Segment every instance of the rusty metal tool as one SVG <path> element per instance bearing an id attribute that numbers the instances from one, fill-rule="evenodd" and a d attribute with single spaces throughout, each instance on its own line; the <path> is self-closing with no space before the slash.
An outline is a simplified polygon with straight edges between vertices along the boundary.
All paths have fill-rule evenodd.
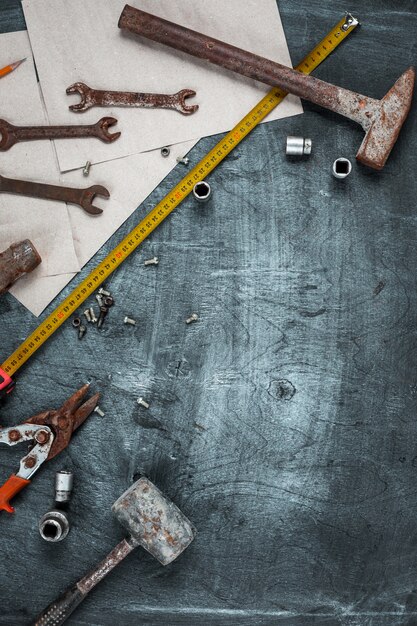
<path id="1" fill-rule="evenodd" d="M 13 71 L 23 63 L 26 59 L 27 58 L 25 58 L 15 62 L 14 62 L 0 69 L 0 78 L 1 78 L 7 75 Z"/>
<path id="2" fill-rule="evenodd" d="M 68 446 L 74 432 L 87 418 L 94 410 L 98 403 L 100 394 L 95 394 L 89 399 L 83 402 L 90 388 L 87 383 L 71 396 L 60 409 L 45 411 L 26 420 L 20 425 L 7 428 L 0 428 L 0 442 L 12 446 L 24 442 L 33 441 L 34 445 L 28 454 L 22 458 L 18 472 L 12 475 L 0 488 L 0 511 L 4 510 L 9 513 L 13 513 L 14 509 L 10 504 L 10 500 L 26 486 L 31 483 L 30 479 L 43 463 L 53 458 Z"/>
<path id="3" fill-rule="evenodd" d="M 188 547 L 195 537 L 195 529 L 187 518 L 172 501 L 168 500 L 156 486 L 146 478 L 141 478 L 119 497 L 111 508 L 117 520 L 129 531 L 129 536 L 121 541 L 107 556 L 103 561 L 55 601 L 48 606 L 34 622 L 34 626 L 59 626 L 64 623 L 92 589 L 117 565 L 137 547 L 141 546 L 165 566 L 172 562 Z"/>
<path id="4" fill-rule="evenodd" d="M 34 270 L 41 262 L 41 258 L 34 245 L 28 238 L 24 240 L 13 244 L 7 249 L 0 254 L 0 294 L 5 292 L 22 276 Z"/>
<path id="5" fill-rule="evenodd" d="M 397 138 L 410 109 L 415 79 L 415 71 L 412 66 L 406 70 L 382 99 L 378 100 L 336 86 L 238 48 L 132 7 L 126 4 L 119 20 L 119 27 L 149 39 L 166 45 L 240 74 L 270 85 L 279 87 L 289 92 L 342 115 L 359 123 L 365 131 L 365 137 L 356 156 L 361 163 L 378 170 L 383 168 Z"/>
<path id="6" fill-rule="evenodd" d="M 80 138 L 89 137 L 95 137 L 106 143 L 110 143 L 118 139 L 121 134 L 120 132 L 110 133 L 107 129 L 117 123 L 117 119 L 112 117 L 104 117 L 95 124 L 89 125 L 46 126 L 15 126 L 0 118 L 0 151 L 6 151 L 19 142 L 23 142 L 35 140 Z"/>
<path id="7" fill-rule="evenodd" d="M 65 202 L 78 205 L 88 213 L 92 215 L 97 215 L 103 213 L 102 209 L 95 207 L 92 203 L 96 194 L 105 198 L 111 197 L 109 191 L 104 187 L 100 185 L 95 185 L 85 189 L 80 189 L 19 180 L 7 178 L 0 175 L 0 193 L 10 193 L 32 197 Z"/>
<path id="8" fill-rule="evenodd" d="M 101 285 L 107 281 L 111 275 L 176 208 L 191 193 L 194 186 L 198 181 L 205 180 L 233 151 L 286 97 L 287 93 L 278 88 L 273 88 L 224 136 L 213 147 L 143 218 L 114 248 L 69 294 L 27 337 L 0 365 L 0 397 L 10 393 L 14 384 L 12 377 L 53 335 Z M 337 22 L 325 36 L 297 65 L 298 70 L 307 74 L 311 73 L 333 53 L 356 29 L 358 21 L 348 14 Z"/>
<path id="9" fill-rule="evenodd" d="M 68 95 L 73 94 L 79 94 L 82 100 L 77 104 L 69 106 L 70 110 L 76 112 L 83 112 L 93 107 L 114 107 L 132 107 L 173 109 L 185 115 L 191 115 L 199 109 L 198 105 L 186 105 L 186 99 L 196 95 L 196 92 L 190 89 L 184 89 L 172 95 L 115 91 L 97 90 L 88 87 L 85 83 L 77 82 L 67 88 L 66 92 Z"/>

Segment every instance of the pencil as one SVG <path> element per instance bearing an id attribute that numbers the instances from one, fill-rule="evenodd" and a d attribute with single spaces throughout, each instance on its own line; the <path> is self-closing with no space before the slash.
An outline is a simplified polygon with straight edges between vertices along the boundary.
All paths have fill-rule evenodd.
<path id="1" fill-rule="evenodd" d="M 26 60 L 26 58 L 24 58 L 5 67 L 1 69 L 0 70 L 0 78 L 4 77 L 5 76 L 17 68 L 22 62 Z"/>

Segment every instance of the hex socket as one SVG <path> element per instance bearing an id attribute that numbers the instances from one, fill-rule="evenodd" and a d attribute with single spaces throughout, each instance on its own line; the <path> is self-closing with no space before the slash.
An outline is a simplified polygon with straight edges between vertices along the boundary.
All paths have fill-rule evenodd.
<path id="1" fill-rule="evenodd" d="M 70 529 L 69 521 L 65 513 L 61 511 L 53 510 L 43 515 L 39 522 L 39 531 L 41 536 L 45 541 L 54 543 L 59 542 L 66 538 Z"/>
<path id="2" fill-rule="evenodd" d="M 199 202 L 206 202 L 210 199 L 211 195 L 211 187 L 208 182 L 204 181 L 200 181 L 194 185 L 193 192 L 194 198 Z"/>

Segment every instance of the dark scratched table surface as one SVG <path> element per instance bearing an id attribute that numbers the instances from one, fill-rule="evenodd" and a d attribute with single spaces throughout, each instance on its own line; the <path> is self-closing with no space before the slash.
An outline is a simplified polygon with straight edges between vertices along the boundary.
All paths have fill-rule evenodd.
<path id="1" fill-rule="evenodd" d="M 148 554 L 135 552 L 98 587 L 70 619 L 72 625 L 162 625 L 409 626 L 417 624 L 417 249 L 416 108 L 412 110 L 386 168 L 380 174 L 355 164 L 352 175 L 342 184 L 330 176 L 331 164 L 339 155 L 353 159 L 364 134 L 358 125 L 307 103 L 304 115 L 263 125 L 255 130 L 212 175 L 213 201 L 198 207 L 189 197 L 112 277 L 108 284 L 117 302 L 101 335 L 91 332 L 80 343 L 68 322 L 19 374 L 18 387 L 1 412 L 3 425 L 12 425 L 41 410 L 56 406 L 87 379 L 101 394 L 105 417 L 91 416 L 65 452 L 42 469 L 19 499 L 15 516 L 1 515 L 0 624 L 25 625 L 49 602 L 103 557 L 124 534 L 110 512 L 111 503 L 140 475 L 146 475 L 180 506 L 198 528 L 198 537 L 178 561 L 164 569 Z M 363 24 L 315 73 L 320 77 L 379 99 L 416 58 L 417 4 L 414 0 L 356 0 L 350 7 L 340 0 L 279 0 L 279 5 L 293 61 L 301 59 L 349 8 Z M 64 543 L 49 546 L 38 537 L 37 522 L 51 504 L 54 472 L 64 466 L 75 472 L 75 489 L 71 507 L 72 531 Z M 0 363 L 36 325 L 36 319 L 8 295 L 0 300 Z M 85 269 L 91 269 L 182 176 L 184 169 L 177 167 Z M 284 139 L 289 133 L 313 138 L 312 158 L 290 163 L 284 156 Z M 26 28 L 19 0 L 0 0 L 0 32 Z M 0 474 L 4 480 L 17 465 L 20 450 L 3 448 L 0 457 Z M 203 139 L 190 155 L 194 164 L 219 138 Z M 155 255 L 161 258 L 159 268 L 144 268 L 143 259 Z M 119 320 L 129 312 L 139 321 L 136 327 L 127 327 Z M 194 310 L 200 315 L 200 322 L 187 326 L 183 321 Z M 140 394 L 151 401 L 147 411 L 135 403 Z"/>

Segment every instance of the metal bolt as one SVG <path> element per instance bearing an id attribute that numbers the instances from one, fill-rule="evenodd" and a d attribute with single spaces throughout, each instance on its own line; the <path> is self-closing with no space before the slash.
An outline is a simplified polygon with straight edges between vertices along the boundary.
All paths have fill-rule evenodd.
<path id="1" fill-rule="evenodd" d="M 49 432 L 44 430 L 41 430 L 36 433 L 35 434 L 35 440 L 41 445 L 43 445 L 48 442 L 50 438 L 50 434 Z"/>
<path id="2" fill-rule="evenodd" d="M 96 323 L 97 322 L 97 318 L 93 307 L 90 307 L 89 311 L 90 313 L 91 321 L 92 323 Z"/>
<path id="3" fill-rule="evenodd" d="M 146 260 L 145 259 L 144 265 L 147 266 L 153 265 L 157 265 L 159 264 L 159 260 L 156 256 L 150 259 Z"/>
<path id="4" fill-rule="evenodd" d="M 133 319 L 127 316 L 125 316 L 124 319 L 124 324 L 132 325 L 136 325 L 136 320 Z"/>
<path id="5" fill-rule="evenodd" d="M 9 439 L 14 442 L 19 440 L 21 437 L 21 435 L 19 431 L 17 430 L 11 430 L 9 433 Z"/>
<path id="6" fill-rule="evenodd" d="M 94 412 L 98 414 L 100 417 L 104 417 L 105 415 L 105 414 L 98 405 L 97 405 L 94 410 Z"/>
<path id="7" fill-rule="evenodd" d="M 170 148 L 168 147 L 162 147 L 161 150 L 161 155 L 166 158 L 167 157 L 170 155 Z"/>
<path id="8" fill-rule="evenodd" d="M 176 161 L 178 162 L 176 163 L 181 163 L 185 165 L 188 165 L 189 163 L 189 158 L 187 157 L 177 157 Z"/>
<path id="9" fill-rule="evenodd" d="M 97 294 L 96 295 L 95 297 L 100 307 L 103 306 L 103 299 L 101 295 Z"/>
<path id="10" fill-rule="evenodd" d="M 98 294 L 100 294 L 102 296 L 111 296 L 111 293 L 103 288 L 102 287 L 98 290 Z"/>
<path id="11" fill-rule="evenodd" d="M 92 321 L 91 312 L 90 314 L 90 309 L 86 309 L 83 313 L 87 320 L 87 322 L 91 323 Z"/>
<path id="12" fill-rule="evenodd" d="M 141 396 L 139 399 L 138 397 L 137 403 L 147 409 L 150 407 L 149 403 L 147 403 Z"/>
<path id="13" fill-rule="evenodd" d="M 88 177 L 90 172 L 91 164 L 91 162 L 89 161 L 87 161 L 83 169 L 83 175 L 86 177 Z"/>
<path id="14" fill-rule="evenodd" d="M 81 340 L 84 336 L 86 332 L 87 328 L 83 324 L 80 324 L 79 328 L 78 326 L 78 339 Z"/>
<path id="15" fill-rule="evenodd" d="M 106 306 L 101 306 L 100 308 L 100 312 L 97 325 L 98 328 L 101 328 L 104 322 L 104 320 L 107 314 L 108 310 Z"/>
<path id="16" fill-rule="evenodd" d="M 195 313 L 194 313 L 187 319 L 186 320 L 186 324 L 189 324 L 198 320 L 198 315 Z"/>

